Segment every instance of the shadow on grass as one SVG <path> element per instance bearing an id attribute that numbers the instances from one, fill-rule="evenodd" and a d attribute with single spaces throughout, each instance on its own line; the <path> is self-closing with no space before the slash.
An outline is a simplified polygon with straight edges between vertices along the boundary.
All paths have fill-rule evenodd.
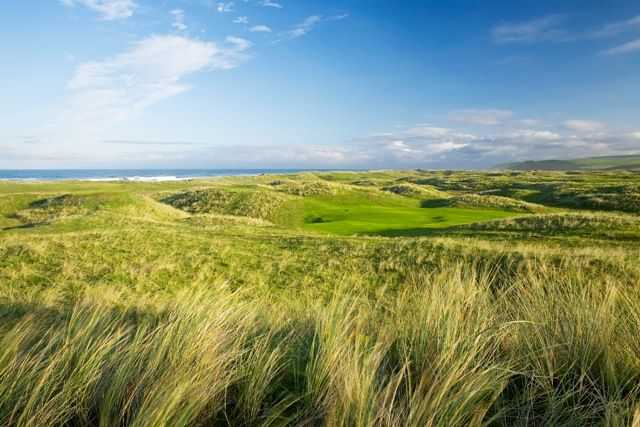
<path id="1" fill-rule="evenodd" d="M 9 326 L 22 319 L 26 316 L 30 316 L 54 320 L 59 318 L 63 313 L 63 308 L 52 308 L 36 302 L 6 302 L 0 304 L 0 322 L 2 322 L 3 326 Z"/>
<path id="2" fill-rule="evenodd" d="M 429 228 L 423 227 L 421 228 L 393 229 L 389 229 L 373 232 L 360 233 L 360 235 L 392 237 L 417 237 L 440 236 L 456 233 L 462 231 L 453 227 L 443 228 Z"/>
<path id="3" fill-rule="evenodd" d="M 580 240 L 587 239 L 591 240 L 614 241 L 632 243 L 640 243 L 640 233 L 636 232 L 616 232 L 612 233 L 600 232 L 582 232 L 560 230 L 476 230 L 469 228 L 455 226 L 444 228 L 422 228 L 400 229 L 390 229 L 366 233 L 360 233 L 361 236 L 402 237 L 477 237 L 492 240 L 517 240 L 538 241 L 545 241 L 548 239 L 575 239 Z"/>
<path id="4" fill-rule="evenodd" d="M 24 224 L 2 228 L 1 231 L 7 231 L 21 229 L 28 229 L 43 225 L 47 225 L 49 223 L 27 223 L 29 224 Z"/>
<path id="5" fill-rule="evenodd" d="M 451 199 L 442 198 L 440 199 L 430 199 L 422 200 L 420 203 L 420 207 L 423 208 L 435 208 L 450 207 L 451 205 Z"/>

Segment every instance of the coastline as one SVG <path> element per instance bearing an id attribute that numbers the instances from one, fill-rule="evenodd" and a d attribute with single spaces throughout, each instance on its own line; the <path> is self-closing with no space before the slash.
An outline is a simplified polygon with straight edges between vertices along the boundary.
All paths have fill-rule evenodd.
<path id="1" fill-rule="evenodd" d="M 175 182 L 224 177 L 243 176 L 275 175 L 292 174 L 308 172 L 327 172 L 335 170 L 307 169 L 96 169 L 76 170 L 72 169 L 66 170 L 0 170 L 0 182 L 48 182 L 71 181 L 98 182 Z"/>

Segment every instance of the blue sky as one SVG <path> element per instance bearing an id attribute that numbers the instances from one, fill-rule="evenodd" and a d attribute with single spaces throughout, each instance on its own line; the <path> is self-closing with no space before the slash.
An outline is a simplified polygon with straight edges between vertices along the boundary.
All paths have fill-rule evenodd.
<path id="1" fill-rule="evenodd" d="M 528 1 L 234 0 L 15 0 L 4 3 L 0 21 L 0 50 L 4 59 L 0 71 L 0 168 L 243 168 L 266 167 L 317 168 L 478 168 L 514 160 L 576 157 L 640 152 L 640 5 L 635 1 Z"/>

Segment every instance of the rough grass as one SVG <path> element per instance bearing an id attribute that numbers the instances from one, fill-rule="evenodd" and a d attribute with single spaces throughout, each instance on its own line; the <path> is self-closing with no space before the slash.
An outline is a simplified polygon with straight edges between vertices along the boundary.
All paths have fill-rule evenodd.
<path id="1" fill-rule="evenodd" d="M 398 184 L 395 184 L 383 187 L 382 190 L 388 192 L 404 196 L 418 198 L 443 198 L 447 196 L 446 194 L 432 187 L 425 185 L 421 186 L 409 183 L 402 183 Z"/>
<path id="2" fill-rule="evenodd" d="M 22 207 L 6 214 L 6 217 L 13 219 L 19 222 L 21 226 L 27 227 L 50 223 L 55 221 L 75 218 L 94 214 L 100 209 L 109 201 L 110 197 L 99 194 L 64 194 L 40 198 L 35 198 L 31 196 L 29 201 L 21 206 Z"/>
<path id="3" fill-rule="evenodd" d="M 225 425 L 266 424 L 389 425 L 632 425 L 639 400 L 640 361 L 635 343 L 640 327 L 638 296 L 624 281 L 609 278 L 605 285 L 580 273 L 552 268 L 516 275 L 510 287 L 495 290 L 491 277 L 468 265 L 446 264 L 437 273 L 413 276 L 399 292 L 382 292 L 368 298 L 356 289 L 337 288 L 329 298 L 311 291 L 297 292 L 295 299 L 283 293 L 270 296 L 260 289 L 229 290 L 220 284 L 206 289 L 186 288 L 179 292 L 140 294 L 114 286 L 26 296 L 4 293 L 0 353 L 0 422 L 4 425 Z"/>
<path id="4" fill-rule="evenodd" d="M 37 193 L 13 183 L 0 195 L 2 216 L 26 209 L 58 209 L 60 195 L 67 194 L 98 210 L 74 214 L 72 223 L 61 218 L 29 228 L 0 231 L 0 426 L 216 426 L 220 425 L 437 426 L 634 426 L 640 422 L 640 246 L 638 217 L 627 214 L 572 212 L 521 216 L 465 226 L 478 234 L 458 236 L 455 228 L 441 228 L 443 238 L 345 237 L 306 232 L 287 222 L 270 224 L 243 203 L 269 203 L 260 197 L 282 197 L 284 201 L 275 212 L 298 209 L 296 216 L 318 206 L 335 213 L 348 208 L 350 219 L 364 214 L 388 225 L 411 225 L 402 212 L 434 212 L 438 209 L 420 208 L 417 200 L 376 190 L 404 176 L 427 180 L 431 172 L 381 172 L 370 175 L 376 188 L 342 194 L 298 197 L 264 187 L 275 178 L 265 177 L 226 182 L 117 186 L 38 184 Z M 512 186 L 516 177 L 480 175 L 476 184 L 467 174 L 451 174 L 451 180 L 483 188 L 491 179 Z M 370 178 L 367 174 L 329 174 L 332 184 Z M 596 243 L 587 237 L 609 230 L 632 233 L 622 240 L 617 233 L 604 233 Z M 533 230 L 540 238 L 512 234 L 512 230 Z M 170 205 L 153 200 L 158 195 L 175 198 Z M 564 233 L 579 232 L 586 238 L 564 239 Z M 564 179 L 596 181 L 598 174 Z M 451 215 L 466 211 L 452 207 Z"/>
<path id="5" fill-rule="evenodd" d="M 24 224 L 32 225 L 49 222 L 58 218 L 86 214 L 88 210 L 82 197 L 74 196 L 65 194 L 65 195 L 35 200 L 29 204 L 28 208 L 17 211 L 12 216 Z"/>
<path id="6" fill-rule="evenodd" d="M 288 180 L 275 180 L 270 183 L 270 185 L 280 192 L 292 195 L 304 197 L 327 195 L 333 195 L 338 193 L 342 186 L 328 182 L 319 180 L 303 182 Z"/>
<path id="7" fill-rule="evenodd" d="M 239 191 L 223 189 L 206 189 L 191 191 L 181 192 L 161 198 L 162 202 L 190 213 L 209 213 L 239 216 L 268 220 L 272 218 L 287 199 L 280 194 L 273 192 L 251 191 Z"/>
<path id="8" fill-rule="evenodd" d="M 528 230 L 544 232 L 545 231 L 551 232 L 560 230 L 565 231 L 574 231 L 578 230 L 595 232 L 601 230 L 640 230 L 640 218 L 632 216 L 597 213 L 563 213 L 561 214 L 552 214 L 528 216 L 489 222 L 473 224 L 472 228 L 480 230 L 484 229 L 503 230 Z"/>
<path id="9" fill-rule="evenodd" d="M 640 188 L 637 184 L 627 185 L 611 185 L 599 186 L 589 185 L 576 187 L 572 186 L 553 185 L 545 191 L 538 194 L 534 194 L 528 197 L 532 200 L 552 205 L 580 209 L 615 211 L 619 211 L 635 213 L 640 213 Z"/>
<path id="10" fill-rule="evenodd" d="M 239 225 L 261 227 L 272 227 L 274 224 L 268 221 L 256 218 L 232 215 L 208 214 L 192 216 L 185 219 L 186 222 L 192 225 L 207 226 L 230 226 Z"/>
<path id="11" fill-rule="evenodd" d="M 439 172 L 421 171 L 419 175 L 407 176 L 406 181 L 421 185 L 429 185 L 446 192 L 503 196 L 518 199 L 527 202 L 563 208 L 618 211 L 640 213 L 640 174 L 627 171 L 605 172 L 545 172 L 539 171 L 517 172 L 495 172 L 491 173 L 473 172 Z"/>
<path id="12" fill-rule="evenodd" d="M 422 207 L 440 207 L 444 206 L 455 207 L 464 207 L 493 209 L 501 209 L 515 212 L 538 213 L 547 211 L 550 209 L 544 206 L 507 197 L 477 194 L 464 194 L 447 198 L 431 199 L 423 200 Z"/>

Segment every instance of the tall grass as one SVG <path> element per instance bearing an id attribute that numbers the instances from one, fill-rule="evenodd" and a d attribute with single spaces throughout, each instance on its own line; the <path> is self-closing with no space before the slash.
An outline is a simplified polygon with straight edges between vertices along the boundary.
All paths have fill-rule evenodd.
<path id="1" fill-rule="evenodd" d="M 333 292 L 301 291 L 293 299 L 289 293 L 269 293 L 258 287 L 234 291 L 225 286 L 191 287 L 176 293 L 150 293 L 105 286 L 30 295 L 3 291 L 0 333 L 0 426 L 96 426 L 322 425 L 339 426 L 628 425 L 640 422 L 640 291 L 634 282 L 623 277 L 586 274 L 579 268 L 542 264 L 520 269 L 510 282 L 497 286 L 495 273 L 464 262 L 452 262 L 438 271 L 411 275 L 404 286 L 368 294 L 348 286 L 338 286 Z"/>

